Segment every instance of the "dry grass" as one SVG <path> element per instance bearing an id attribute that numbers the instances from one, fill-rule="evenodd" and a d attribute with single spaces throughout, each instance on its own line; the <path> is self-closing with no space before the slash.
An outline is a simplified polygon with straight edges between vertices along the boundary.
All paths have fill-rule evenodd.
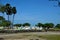
<path id="1" fill-rule="evenodd" d="M 23 33 L 11 34 L 7 34 L 7 36 L 5 35 L 6 36 L 2 35 L 4 36 L 0 36 L 1 39 L 1 37 L 5 40 L 58 40 L 56 39 L 60 40 L 60 34 L 59 33 L 55 33 L 45 32 L 39 33 L 38 31 L 37 33 L 35 32 L 33 33 Z"/>

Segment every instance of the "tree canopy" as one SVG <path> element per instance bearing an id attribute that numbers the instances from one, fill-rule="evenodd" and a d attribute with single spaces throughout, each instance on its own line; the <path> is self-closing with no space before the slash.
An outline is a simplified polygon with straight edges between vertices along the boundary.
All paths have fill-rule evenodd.
<path id="1" fill-rule="evenodd" d="M 38 23 L 34 26 L 40 27 L 44 25 L 42 23 Z"/>
<path id="2" fill-rule="evenodd" d="M 23 25 L 21 24 L 14 24 L 14 26 L 21 27 Z"/>
<path id="3" fill-rule="evenodd" d="M 5 18 L 1 16 L 0 15 L 0 20 L 5 20 Z"/>
<path id="4" fill-rule="evenodd" d="M 11 24 L 11 22 L 7 20 L 5 20 L 5 18 L 1 16 L 0 17 L 0 26 L 10 26 Z"/>
<path id="5" fill-rule="evenodd" d="M 54 24 L 52 23 L 45 23 L 44 26 L 48 28 L 53 28 L 54 26 Z"/>
<path id="6" fill-rule="evenodd" d="M 30 24 L 28 23 L 24 23 L 23 26 L 25 27 L 26 26 L 30 26 Z"/>
<path id="7" fill-rule="evenodd" d="M 55 27 L 60 29 L 60 24 L 57 24 Z"/>

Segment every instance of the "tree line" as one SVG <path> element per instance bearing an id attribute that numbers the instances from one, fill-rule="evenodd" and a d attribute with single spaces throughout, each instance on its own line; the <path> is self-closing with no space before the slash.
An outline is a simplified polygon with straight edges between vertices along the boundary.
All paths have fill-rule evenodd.
<path id="1" fill-rule="evenodd" d="M 48 28 L 55 28 L 53 27 L 60 28 L 60 24 L 57 24 L 56 26 L 52 23 L 44 23 L 46 24 L 40 23 L 35 24 L 36 27 L 41 27 L 50 29 Z M 0 16 L 0 26 L 2 26 L 7 27 L 11 25 L 11 22 L 7 20 L 2 16 Z M 13 26 L 21 27 L 21 26 L 25 27 L 26 26 L 31 26 L 31 24 L 29 23 L 26 23 L 22 24 L 13 24 Z"/>
<path id="2" fill-rule="evenodd" d="M 20 27 L 22 26 L 26 27 L 24 26 L 31 26 L 31 24 L 29 23 L 19 24 L 15 24 L 13 25 L 14 21 L 14 17 L 17 12 L 16 7 L 12 7 L 11 5 L 7 3 L 6 5 L 0 5 L 0 11 L 3 15 L 3 16 L 0 16 L 0 26 L 6 26 L 7 27 L 11 25 L 14 26 Z M 60 24 L 57 24 L 56 27 L 53 23 L 49 23 L 41 24 L 43 23 L 39 23 L 35 24 L 35 26 L 40 27 L 42 26 L 44 28 L 49 28 L 47 29 L 52 28 L 55 26 L 56 28 L 60 28 Z M 8 16 L 8 20 L 7 20 L 4 18 L 4 14 L 5 12 Z M 13 15 L 12 23 L 9 19 L 9 15 L 10 16 Z"/>
<path id="3" fill-rule="evenodd" d="M 59 28 L 60 30 L 60 24 L 57 24 L 56 26 L 52 23 L 48 23 L 42 24 L 43 23 L 38 23 L 34 25 L 37 27 L 41 27 L 50 29 L 48 28 Z M 23 26 L 23 27 L 27 26 L 31 26 L 31 24 L 29 23 L 26 23 L 22 24 L 15 24 L 13 25 L 19 27 Z"/>

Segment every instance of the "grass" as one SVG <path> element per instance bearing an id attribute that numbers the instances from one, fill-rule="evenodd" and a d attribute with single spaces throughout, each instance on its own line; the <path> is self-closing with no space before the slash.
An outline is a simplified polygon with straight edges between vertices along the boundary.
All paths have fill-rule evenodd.
<path id="1" fill-rule="evenodd" d="M 59 28 L 54 28 L 54 30 L 60 30 Z"/>
<path id="2" fill-rule="evenodd" d="M 60 40 L 60 35 L 43 35 L 38 37 L 48 40 Z"/>
<path id="3" fill-rule="evenodd" d="M 43 34 L 45 35 L 37 34 L 27 34 L 23 33 L 25 34 L 20 34 L 12 36 L 7 36 L 2 38 L 7 39 L 26 39 L 24 38 L 28 39 L 32 39 L 30 40 L 35 39 L 36 39 L 43 40 L 41 39 L 48 40 L 60 40 L 60 34 L 56 35 L 55 34 L 53 35 L 49 34 L 51 35 L 47 35 Z"/>
<path id="4" fill-rule="evenodd" d="M 33 37 L 35 37 L 47 40 L 60 40 L 60 35 L 33 35 Z M 27 37 L 32 35 L 25 35 L 23 35 Z"/>

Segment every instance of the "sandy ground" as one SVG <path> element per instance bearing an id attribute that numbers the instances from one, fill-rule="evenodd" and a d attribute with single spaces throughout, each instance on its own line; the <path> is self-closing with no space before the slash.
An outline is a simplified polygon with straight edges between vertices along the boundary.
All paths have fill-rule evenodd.
<path id="1" fill-rule="evenodd" d="M 47 40 L 45 39 L 40 38 L 37 36 L 44 35 L 60 35 L 60 32 L 28 32 L 24 33 L 20 33 L 8 34 L 0 34 L 0 40 L 2 39 L 3 40 Z"/>

